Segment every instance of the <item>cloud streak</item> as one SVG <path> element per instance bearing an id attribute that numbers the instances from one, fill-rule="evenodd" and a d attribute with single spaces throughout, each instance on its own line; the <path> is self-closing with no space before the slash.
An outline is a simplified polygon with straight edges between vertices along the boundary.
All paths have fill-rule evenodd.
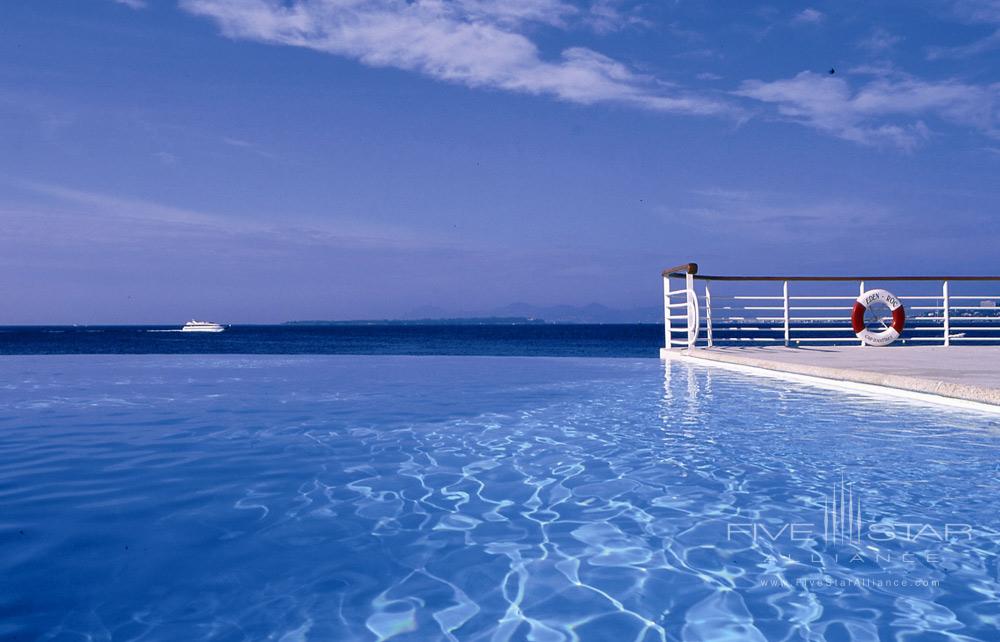
<path id="1" fill-rule="evenodd" d="M 890 145 L 905 149 L 912 149 L 929 136 L 930 131 L 922 118 L 934 117 L 956 124 L 973 127 L 991 135 L 996 135 L 996 104 L 1000 87 L 972 85 L 950 80 L 933 82 L 907 77 L 874 79 L 855 90 L 842 78 L 803 72 L 791 78 L 768 82 L 753 80 L 744 82 L 736 94 L 776 106 L 779 115 L 843 139 L 866 145 Z"/>
<path id="2" fill-rule="evenodd" d="M 825 20 L 825 14 L 813 8 L 806 8 L 793 17 L 792 22 L 796 24 L 819 24 Z"/>
<path id="3" fill-rule="evenodd" d="M 728 188 L 693 189 L 689 193 L 693 203 L 682 210 L 686 215 L 705 224 L 720 225 L 733 229 L 734 234 L 746 240 L 748 234 L 773 236 L 777 234 L 789 237 L 815 234 L 821 226 L 828 237 L 835 228 L 852 235 L 856 225 L 882 225 L 890 220 L 892 212 L 880 204 L 853 198 L 831 198 L 814 196 L 808 199 L 783 193 L 764 190 L 735 190 Z M 831 226 L 832 221 L 839 221 L 841 226 Z"/>
<path id="4" fill-rule="evenodd" d="M 1000 28 L 990 35 L 965 45 L 949 47 L 932 47 L 927 50 L 927 58 L 930 60 L 945 59 L 961 59 L 970 57 L 984 53 L 995 49 L 1000 48 Z"/>
<path id="5" fill-rule="evenodd" d="M 867 37 L 858 42 L 858 47 L 876 55 L 883 54 L 892 50 L 903 38 L 892 33 L 880 27 L 876 27 Z"/>
<path id="6" fill-rule="evenodd" d="M 546 58 L 526 33 L 534 26 L 565 28 L 570 22 L 594 20 L 594 15 L 557 0 L 511 0 L 507 2 L 420 0 L 300 0 L 289 3 L 276 0 L 182 0 L 181 6 L 188 12 L 214 20 L 228 38 L 301 47 L 354 59 L 372 67 L 388 67 L 417 72 L 434 79 L 479 88 L 489 88 L 534 95 L 545 95 L 576 104 L 620 104 L 658 112 L 710 115 L 739 114 L 739 109 L 725 100 L 686 91 L 636 71 L 622 63 L 586 47 L 568 47 L 556 58 Z M 607 30 L 630 18 L 605 2 L 598 5 L 600 29 Z"/>
<path id="7" fill-rule="evenodd" d="M 193 210 L 136 198 L 83 190 L 40 182 L 16 179 L 8 181 L 11 185 L 48 200 L 56 206 L 47 208 L 64 216 L 74 215 L 80 222 L 80 229 L 100 230 L 101 237 L 107 225 L 123 234 L 139 238 L 171 236 L 177 237 L 202 236 L 217 238 L 248 237 L 277 240 L 290 245 L 307 246 L 431 249 L 444 250 L 456 246 L 451 240 L 425 234 L 400 226 L 371 223 L 342 217 L 327 216 L 321 221 L 301 224 L 291 223 L 273 223 L 267 220 Z"/>
<path id="8" fill-rule="evenodd" d="M 955 14 L 964 20 L 975 23 L 1000 23 L 1000 0 L 955 0 L 952 8 Z"/>

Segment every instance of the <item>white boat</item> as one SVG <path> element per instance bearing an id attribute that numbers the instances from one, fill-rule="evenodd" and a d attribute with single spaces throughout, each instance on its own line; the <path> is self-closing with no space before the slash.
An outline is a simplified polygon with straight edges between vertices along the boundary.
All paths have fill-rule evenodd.
<path id="1" fill-rule="evenodd" d="M 224 326 L 216 323 L 192 320 L 184 324 L 181 330 L 185 332 L 222 332 L 225 328 Z"/>

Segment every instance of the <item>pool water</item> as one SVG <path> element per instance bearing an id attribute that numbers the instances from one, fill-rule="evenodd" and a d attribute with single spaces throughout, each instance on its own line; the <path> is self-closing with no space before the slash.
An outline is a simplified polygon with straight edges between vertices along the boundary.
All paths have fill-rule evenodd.
<path id="1" fill-rule="evenodd" d="M 1000 617 L 1000 424 L 995 417 L 813 388 L 708 368 L 652 360 L 572 358 L 174 355 L 4 357 L 0 391 L 0 638 L 15 640 L 640 640 L 997 640 Z"/>

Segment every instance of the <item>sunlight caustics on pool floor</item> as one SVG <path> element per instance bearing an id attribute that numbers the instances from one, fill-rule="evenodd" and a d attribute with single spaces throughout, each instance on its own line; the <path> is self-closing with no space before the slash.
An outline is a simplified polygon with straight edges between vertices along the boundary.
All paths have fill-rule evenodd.
<path id="1" fill-rule="evenodd" d="M 997 417 L 827 390 L 656 359 L 178 355 L 4 357 L 0 407 L 0 637 L 12 639 L 93 640 L 879 640 L 995 639 L 1000 616 L 1000 510 L 1000 424 Z"/>

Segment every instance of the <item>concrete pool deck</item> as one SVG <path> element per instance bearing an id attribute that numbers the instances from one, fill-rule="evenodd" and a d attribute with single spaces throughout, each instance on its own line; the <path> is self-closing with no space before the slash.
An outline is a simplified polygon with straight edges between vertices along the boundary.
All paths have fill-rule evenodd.
<path id="1" fill-rule="evenodd" d="M 901 391 L 993 406 L 1000 410 L 1000 346 L 903 346 L 882 348 L 854 346 L 796 348 L 768 346 L 764 347 L 725 347 L 661 350 L 661 358 L 689 360 L 773 371 L 828 381 L 879 387 L 889 392 Z"/>

